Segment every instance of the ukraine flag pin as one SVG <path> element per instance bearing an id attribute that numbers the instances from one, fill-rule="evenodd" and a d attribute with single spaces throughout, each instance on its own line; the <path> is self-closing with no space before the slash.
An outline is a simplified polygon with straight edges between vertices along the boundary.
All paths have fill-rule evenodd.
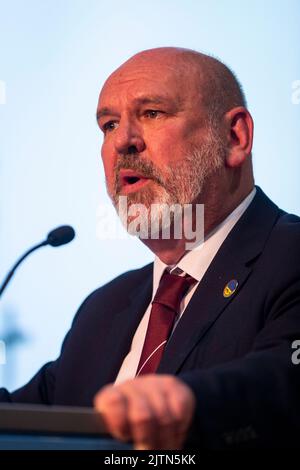
<path id="1" fill-rule="evenodd" d="M 230 297 L 237 289 L 238 285 L 238 281 L 234 279 L 233 279 L 229 281 L 224 288 L 223 292 L 223 296 L 226 298 Z"/>

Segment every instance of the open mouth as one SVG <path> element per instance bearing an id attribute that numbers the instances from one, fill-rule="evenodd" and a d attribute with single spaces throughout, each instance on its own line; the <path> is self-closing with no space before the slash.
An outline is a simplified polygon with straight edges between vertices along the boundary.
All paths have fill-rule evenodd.
<path id="1" fill-rule="evenodd" d="M 134 170 L 128 169 L 121 169 L 119 173 L 119 178 L 120 192 L 123 194 L 127 194 L 138 190 L 148 183 L 151 179 L 139 173 Z"/>

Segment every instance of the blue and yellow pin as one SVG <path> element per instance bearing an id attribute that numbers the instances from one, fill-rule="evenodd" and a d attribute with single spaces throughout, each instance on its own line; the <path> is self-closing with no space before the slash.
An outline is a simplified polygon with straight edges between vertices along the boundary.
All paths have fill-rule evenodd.
<path id="1" fill-rule="evenodd" d="M 224 288 L 223 293 L 223 297 L 227 298 L 234 294 L 234 293 L 237 289 L 238 285 L 238 281 L 234 279 L 233 279 L 229 281 Z"/>

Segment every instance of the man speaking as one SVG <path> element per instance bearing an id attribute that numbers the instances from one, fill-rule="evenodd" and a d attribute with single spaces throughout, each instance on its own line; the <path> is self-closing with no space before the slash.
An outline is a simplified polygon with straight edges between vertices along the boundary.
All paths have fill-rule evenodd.
<path id="1" fill-rule="evenodd" d="M 294 446 L 299 432 L 300 402 L 300 366 L 292 362 L 293 342 L 300 339 L 300 219 L 281 210 L 254 184 L 251 155 L 253 132 L 253 122 L 240 86 L 232 72 L 218 60 L 191 50 L 172 48 L 159 48 L 139 53 L 127 61 L 108 78 L 100 94 L 96 117 L 104 136 L 102 155 L 108 192 L 117 210 L 125 197 L 128 209 L 126 217 L 127 227 L 139 227 L 139 237 L 155 255 L 155 262 L 138 270 L 125 273 L 91 294 L 83 303 L 63 344 L 61 355 L 56 361 L 46 364 L 27 385 L 12 394 L 0 389 L 0 401 L 64 405 L 94 406 L 102 415 L 111 434 L 120 440 L 133 440 L 136 449 L 180 449 L 192 440 L 199 448 L 284 447 Z M 195 229 L 200 205 L 204 208 L 202 243 L 189 247 L 186 232 L 179 236 L 174 232 L 179 222 Z M 191 207 L 190 212 L 171 213 L 166 223 L 165 207 Z"/>

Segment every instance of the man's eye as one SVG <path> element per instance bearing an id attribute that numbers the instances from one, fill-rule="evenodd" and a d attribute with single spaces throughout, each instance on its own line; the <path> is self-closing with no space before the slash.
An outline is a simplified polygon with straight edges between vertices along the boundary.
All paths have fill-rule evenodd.
<path id="1" fill-rule="evenodd" d="M 109 121 L 103 125 L 103 129 L 104 133 L 109 132 L 115 129 L 117 125 L 117 122 L 115 121 Z"/>
<path id="2" fill-rule="evenodd" d="M 162 114 L 162 111 L 158 110 L 146 110 L 144 114 L 151 119 L 155 119 L 156 118 L 161 114 Z"/>

